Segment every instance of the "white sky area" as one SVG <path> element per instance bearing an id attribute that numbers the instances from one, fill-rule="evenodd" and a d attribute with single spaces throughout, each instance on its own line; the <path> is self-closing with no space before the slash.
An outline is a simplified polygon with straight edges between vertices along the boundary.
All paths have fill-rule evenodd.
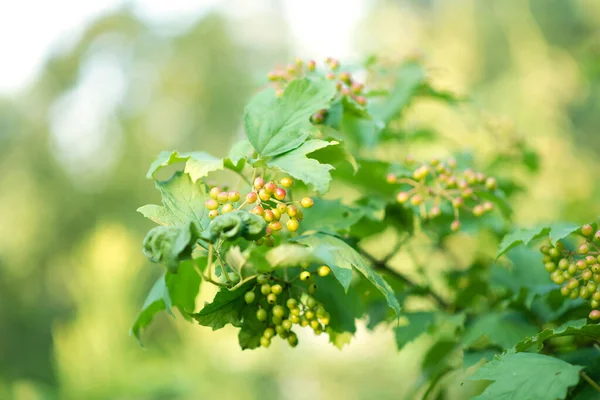
<path id="1" fill-rule="evenodd" d="M 236 17 L 259 13 L 272 3 L 262 0 L 238 0 L 233 7 L 229 0 L 106 0 L 98 1 L 66 0 L 18 0 L 14 1 L 0 1 L 0 96 L 18 92 L 31 83 L 51 51 L 74 42 L 88 23 L 98 16 L 128 4 L 132 5 L 138 14 L 147 20 L 158 24 L 191 20 L 214 7 L 219 7 Z M 354 28 L 365 11 L 365 0 L 283 0 L 284 13 L 295 40 L 291 44 L 299 55 L 320 58 L 331 55 L 341 58 L 354 56 L 351 49 Z"/>

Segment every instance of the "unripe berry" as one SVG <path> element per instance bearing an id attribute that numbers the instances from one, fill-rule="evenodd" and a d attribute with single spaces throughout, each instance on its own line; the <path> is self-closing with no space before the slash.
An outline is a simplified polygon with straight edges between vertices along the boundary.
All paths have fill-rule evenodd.
<path id="1" fill-rule="evenodd" d="M 494 208 L 494 204 L 489 201 L 487 201 L 483 203 L 483 207 L 486 212 L 489 212 L 493 210 Z"/>
<path id="2" fill-rule="evenodd" d="M 450 227 L 451 231 L 456 232 L 461 229 L 461 225 L 460 221 L 456 220 L 455 220 L 451 223 Z"/>
<path id="3" fill-rule="evenodd" d="M 277 333 L 280 333 L 280 329 L 281 331 L 282 329 L 280 325 L 283 319 L 282 317 L 274 316 L 273 316 L 271 320 L 274 325 L 277 325 L 276 328 L 275 327 Z M 278 329 L 279 327 L 279 331 Z"/>
<path id="4" fill-rule="evenodd" d="M 569 269 L 569 263 L 568 259 L 564 258 L 563 258 L 559 260 L 558 265 L 559 269 L 564 270 L 566 270 L 568 267 Z"/>
<path id="5" fill-rule="evenodd" d="M 219 212 L 216 210 L 211 210 L 209 213 L 209 218 L 212 219 L 213 219 L 219 215 Z"/>
<path id="6" fill-rule="evenodd" d="M 314 204 L 314 203 L 313 199 L 309 198 L 310 197 L 306 197 L 301 200 L 301 204 L 303 208 L 309 208 L 313 206 Z"/>
<path id="7" fill-rule="evenodd" d="M 305 316 L 307 320 L 311 320 L 315 318 L 315 313 L 313 311 L 309 310 L 305 312 L 304 316 Z"/>
<path id="8" fill-rule="evenodd" d="M 267 296 L 267 302 L 270 304 L 275 304 L 277 300 L 277 298 L 275 294 L 271 293 L 270 292 Z"/>
<path id="9" fill-rule="evenodd" d="M 280 317 L 280 318 L 284 316 L 285 311 L 283 307 L 279 305 L 275 305 L 272 310 L 273 316 Z"/>
<path id="10" fill-rule="evenodd" d="M 459 208 L 463 206 L 464 204 L 464 200 L 461 198 L 455 198 L 452 202 L 453 207 L 455 208 Z"/>
<path id="11" fill-rule="evenodd" d="M 293 298 L 289 298 L 286 303 L 286 304 L 289 309 L 293 309 L 297 307 L 297 300 Z"/>
<path id="12" fill-rule="evenodd" d="M 298 230 L 299 226 L 299 222 L 295 219 L 289 219 L 286 225 L 287 229 L 291 232 L 295 232 Z"/>
<path id="13" fill-rule="evenodd" d="M 326 79 L 331 80 L 335 80 L 336 76 L 334 73 L 330 72 L 329 72 L 325 75 Z"/>
<path id="14" fill-rule="evenodd" d="M 282 225 L 281 222 L 277 221 L 272 221 L 274 222 L 269 223 L 269 227 L 271 230 L 276 232 L 281 230 L 282 229 Z"/>
<path id="15" fill-rule="evenodd" d="M 265 348 L 268 348 L 270 345 L 271 344 L 271 340 L 270 339 L 263 336 L 263 337 L 260 338 L 260 345 Z"/>
<path id="16" fill-rule="evenodd" d="M 577 269 L 580 270 L 585 270 L 587 267 L 587 263 L 583 260 L 578 260 L 576 263 Z"/>
<path id="17" fill-rule="evenodd" d="M 273 218 L 275 221 L 279 221 L 281 216 L 281 215 L 277 208 L 273 208 L 275 209 L 271 209 L 272 215 L 273 213 Z"/>
<path id="18" fill-rule="evenodd" d="M 281 326 L 281 322 L 283 321 L 280 321 L 275 327 L 275 332 L 276 330 L 277 334 L 281 336 L 286 333 L 285 329 Z"/>
<path id="19" fill-rule="evenodd" d="M 293 315 L 300 316 L 301 312 L 301 310 L 300 309 L 296 307 L 297 308 L 291 308 L 290 310 L 290 314 Z"/>
<path id="20" fill-rule="evenodd" d="M 259 198 L 263 201 L 267 201 L 270 200 L 271 196 L 270 192 L 269 194 L 264 188 L 260 190 L 258 194 Z"/>
<path id="21" fill-rule="evenodd" d="M 561 294 L 566 297 L 570 294 L 570 289 L 565 285 L 566 286 L 562 286 L 560 290 Z"/>
<path id="22" fill-rule="evenodd" d="M 263 216 L 265 211 L 263 207 L 259 205 L 258 205 L 254 207 L 251 212 L 257 215 L 262 216 Z"/>
<path id="23" fill-rule="evenodd" d="M 274 192 L 274 197 L 278 200 L 284 200 L 286 196 L 286 192 L 285 189 L 281 188 L 276 188 Z"/>
<path id="24" fill-rule="evenodd" d="M 313 60 L 309 60 L 307 63 L 307 67 L 308 71 L 312 72 L 315 71 L 316 66 L 316 62 Z"/>
<path id="25" fill-rule="evenodd" d="M 574 300 L 578 298 L 579 296 L 579 291 L 575 290 L 574 290 L 570 293 L 569 298 Z"/>
<path id="26" fill-rule="evenodd" d="M 276 285 L 272 285 L 271 290 L 272 293 L 276 295 L 282 294 L 283 288 L 280 284 L 274 284 Z"/>
<path id="27" fill-rule="evenodd" d="M 586 288 L 590 293 L 594 293 L 598 287 L 596 283 L 592 281 L 591 281 L 587 283 Z"/>
<path id="28" fill-rule="evenodd" d="M 271 236 L 270 236 L 265 239 L 265 246 L 269 247 L 270 248 L 274 246 L 275 242 L 274 238 Z"/>
<path id="29" fill-rule="evenodd" d="M 488 190 L 492 191 L 497 189 L 497 182 L 495 178 L 491 177 L 490 177 L 485 181 L 485 185 Z"/>
<path id="30" fill-rule="evenodd" d="M 595 233 L 594 237 L 596 241 L 597 240 L 600 241 L 600 230 L 599 230 Z"/>
<path id="31" fill-rule="evenodd" d="M 600 264 L 595 264 L 591 266 L 591 271 L 594 273 L 600 273 Z"/>
<path id="32" fill-rule="evenodd" d="M 578 253 L 584 255 L 582 254 L 587 254 L 589 251 L 589 246 L 587 243 L 583 243 L 579 245 L 578 249 Z"/>
<path id="33" fill-rule="evenodd" d="M 550 247 L 546 245 L 545 245 L 541 247 L 540 250 L 543 253 L 541 254 L 545 254 L 548 255 L 549 253 Z"/>
<path id="34" fill-rule="evenodd" d="M 463 198 L 467 199 L 472 197 L 474 193 L 472 188 L 467 188 L 463 190 L 461 194 L 462 198 Z"/>
<path id="35" fill-rule="evenodd" d="M 545 269 L 549 272 L 554 272 L 556 269 L 556 264 L 553 262 L 549 262 L 544 264 Z"/>
<path id="36" fill-rule="evenodd" d="M 291 347 L 295 348 L 298 344 L 298 339 L 296 335 L 294 334 L 290 334 L 287 339 L 288 342 Z"/>
<path id="37" fill-rule="evenodd" d="M 229 203 L 223 205 L 221 210 L 222 214 L 224 214 L 233 211 L 233 205 Z"/>
<path id="38" fill-rule="evenodd" d="M 577 270 L 577 268 L 575 264 L 570 264 L 568 267 L 567 272 L 572 276 L 576 274 Z"/>
<path id="39" fill-rule="evenodd" d="M 318 124 L 324 123 L 325 117 L 322 113 L 318 112 L 314 114 L 313 114 L 311 118 L 312 122 Z"/>
<path id="40" fill-rule="evenodd" d="M 410 197 L 408 193 L 404 192 L 399 192 L 401 193 L 398 193 L 396 198 L 398 203 L 404 204 L 405 203 L 409 200 Z"/>
<path id="41" fill-rule="evenodd" d="M 279 213 L 280 217 L 283 213 L 284 215 L 287 211 L 287 205 L 283 203 L 278 203 L 276 207 L 276 209 Z"/>
<path id="42" fill-rule="evenodd" d="M 260 289 L 262 294 L 266 296 L 267 295 L 271 293 L 271 286 L 267 283 L 261 285 L 261 289 Z"/>
<path id="43" fill-rule="evenodd" d="M 300 322 L 300 317 L 297 315 L 293 314 L 290 312 L 289 320 L 293 323 L 291 324 L 299 324 Z"/>
<path id="44" fill-rule="evenodd" d="M 256 316 L 259 321 L 265 321 L 267 318 L 267 314 L 266 310 L 262 309 L 257 310 Z"/>
<path id="45" fill-rule="evenodd" d="M 244 296 L 245 301 L 247 304 L 251 304 L 255 299 L 255 293 L 252 291 L 248 291 L 250 292 L 246 292 Z"/>
<path id="46" fill-rule="evenodd" d="M 485 212 L 485 210 L 483 206 L 481 205 L 476 205 L 473 209 L 473 216 L 474 214 L 477 218 L 478 217 L 482 216 Z"/>
<path id="47" fill-rule="evenodd" d="M 281 179 L 280 183 L 284 188 L 288 188 L 292 187 L 294 182 L 293 181 L 290 177 L 285 177 Z"/>
<path id="48" fill-rule="evenodd" d="M 600 318 L 600 311 L 598 310 L 592 310 L 589 315 L 589 318 L 592 320 L 599 320 Z"/>
<path id="49" fill-rule="evenodd" d="M 218 196 L 221 192 L 221 189 L 218 187 L 214 187 L 210 190 L 209 194 L 210 196 L 213 200 L 217 200 Z"/>
<path id="50" fill-rule="evenodd" d="M 289 331 L 292 327 L 292 323 L 288 319 L 284 319 L 281 324 L 282 327 L 287 331 Z"/>
<path id="51" fill-rule="evenodd" d="M 265 210 L 264 215 L 264 220 L 267 222 L 272 222 L 274 219 L 273 212 L 270 210 Z"/>
<path id="52" fill-rule="evenodd" d="M 310 294 L 314 294 L 317 290 L 317 285 L 314 283 L 312 283 L 308 286 L 307 291 Z"/>
<path id="53" fill-rule="evenodd" d="M 216 200 L 212 199 L 208 199 L 205 203 L 206 208 L 209 210 L 214 210 L 218 209 L 219 204 L 218 203 Z"/>
<path id="54" fill-rule="evenodd" d="M 583 279 L 587 281 L 591 280 L 593 276 L 593 274 L 591 270 L 586 270 L 581 274 L 582 278 Z"/>
<path id="55" fill-rule="evenodd" d="M 584 286 L 580 288 L 579 293 L 579 297 L 581 297 L 583 299 L 588 299 L 591 297 L 591 293 L 594 293 L 588 290 L 587 287 Z"/>
<path id="56" fill-rule="evenodd" d="M 249 192 L 246 196 L 246 202 L 250 204 L 252 204 L 256 202 L 258 198 L 257 194 L 254 192 Z"/>
<path id="57" fill-rule="evenodd" d="M 300 222 L 302 222 L 303 218 L 303 212 L 301 210 L 297 210 L 297 212 L 295 218 Z"/>
<path id="58" fill-rule="evenodd" d="M 542 257 L 542 262 L 544 263 L 551 262 L 553 261 L 552 257 L 551 257 L 547 255 Z"/>
<path id="59" fill-rule="evenodd" d="M 410 200 L 411 204 L 414 206 L 418 206 L 422 204 L 423 200 L 422 196 L 418 194 L 415 194 Z"/>
<path id="60" fill-rule="evenodd" d="M 311 328 L 313 328 L 313 330 L 317 330 L 320 326 L 320 323 L 316 320 L 311 320 L 310 323 Z"/>
<path id="61" fill-rule="evenodd" d="M 265 182 L 264 178 L 260 177 L 258 177 L 254 179 L 253 185 L 255 189 L 262 189 L 265 184 Z"/>
<path id="62" fill-rule="evenodd" d="M 263 284 L 268 283 L 270 279 L 268 275 L 262 274 L 257 276 L 257 283 L 262 285 Z"/>
<path id="63" fill-rule="evenodd" d="M 430 218 L 435 218 L 440 216 L 441 214 L 441 210 L 439 206 L 433 206 L 430 211 L 429 214 Z"/>
<path id="64" fill-rule="evenodd" d="M 600 301 L 600 291 L 596 291 L 592 296 L 593 300 Z"/>
<path id="65" fill-rule="evenodd" d="M 231 192 L 229 192 L 228 198 L 229 202 L 234 203 L 240 199 L 240 193 L 235 191 Z"/>
<path id="66" fill-rule="evenodd" d="M 269 327 L 265 329 L 263 333 L 263 337 L 270 339 L 271 338 L 275 335 L 275 332 L 273 328 Z"/>
<path id="67" fill-rule="evenodd" d="M 426 178 L 429 173 L 429 169 L 425 166 L 424 166 L 417 168 L 413 173 L 413 177 L 414 179 L 419 181 L 424 179 L 425 178 Z"/>
<path id="68" fill-rule="evenodd" d="M 277 185 L 273 182 L 269 182 L 265 184 L 263 189 L 268 193 L 271 194 L 277 189 Z"/>
<path id="69" fill-rule="evenodd" d="M 357 82 L 353 82 L 351 86 L 351 89 L 354 94 L 360 94 L 364 88 L 364 85 L 361 83 Z"/>
<path id="70" fill-rule="evenodd" d="M 306 271 L 304 271 L 300 273 L 300 279 L 303 281 L 305 281 L 309 279 L 311 275 L 310 272 Z"/>
<path id="71" fill-rule="evenodd" d="M 581 229 L 581 233 L 585 236 L 589 237 L 590 236 L 594 233 L 592 225 L 588 224 L 584 225 L 583 225 Z"/>
<path id="72" fill-rule="evenodd" d="M 570 279 L 568 283 L 568 288 L 570 289 L 574 289 L 578 287 L 579 285 L 579 281 L 575 279 Z"/>
<path id="73" fill-rule="evenodd" d="M 597 263 L 597 259 L 595 257 L 591 256 L 586 256 L 585 261 L 588 265 L 593 265 Z"/>
<path id="74" fill-rule="evenodd" d="M 319 317 L 319 319 L 322 323 L 324 325 L 329 325 L 330 319 L 330 314 L 328 313 L 324 313 L 323 316 Z"/>
<path id="75" fill-rule="evenodd" d="M 351 77 L 350 73 L 346 72 L 341 72 L 339 75 L 339 79 L 343 82 L 347 84 L 349 84 L 351 81 Z"/>
<path id="76" fill-rule="evenodd" d="M 555 259 L 560 257 L 561 255 L 561 253 L 559 249 L 554 247 L 549 250 L 549 255 L 553 258 Z"/>
<path id="77" fill-rule="evenodd" d="M 220 192 L 217 197 L 218 202 L 222 204 L 228 202 L 228 193 L 226 192 Z"/>
<path id="78" fill-rule="evenodd" d="M 324 277 L 328 275 L 329 275 L 330 271 L 331 271 L 329 267 L 327 266 L 322 266 L 320 267 L 319 267 L 317 272 L 320 277 Z"/>
<path id="79" fill-rule="evenodd" d="M 367 104 L 367 100 L 366 97 L 362 96 L 357 96 L 356 95 L 355 100 L 359 105 L 364 106 Z"/>

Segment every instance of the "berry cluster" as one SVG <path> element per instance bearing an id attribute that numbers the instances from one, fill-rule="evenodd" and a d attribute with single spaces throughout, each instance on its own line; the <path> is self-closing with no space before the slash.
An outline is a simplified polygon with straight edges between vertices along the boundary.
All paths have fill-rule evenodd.
<path id="1" fill-rule="evenodd" d="M 300 286 L 271 275 L 259 275 L 256 280 L 256 286 L 251 290 L 245 293 L 244 297 L 246 304 L 258 303 L 258 309 L 255 314 L 258 321 L 267 323 L 260 341 L 262 347 L 269 347 L 272 339 L 276 334 L 288 342 L 291 347 L 296 347 L 298 343 L 298 336 L 291 330 L 295 324 L 301 327 L 310 326 L 317 335 L 321 334 L 330 321 L 330 314 L 325 310 L 324 306 L 311 296 L 316 292 L 317 288 L 314 278 L 309 271 L 302 271 L 298 277 L 306 285 Z M 317 271 L 318 275 L 324 277 L 330 273 L 330 268 L 326 266 L 320 266 Z M 300 296 L 294 295 L 294 291 L 300 289 Z"/>
<path id="2" fill-rule="evenodd" d="M 454 219 L 450 226 L 452 231 L 457 231 L 461 228 L 460 213 L 464 211 L 472 213 L 475 217 L 479 217 L 493 210 L 495 205 L 489 201 L 483 201 L 477 196 L 477 192 L 494 192 L 497 188 L 497 182 L 495 178 L 487 176 L 480 172 L 474 172 L 471 168 L 463 171 L 457 171 L 457 165 L 456 160 L 452 159 L 442 162 L 437 159 L 431 160 L 427 163 L 418 163 L 410 156 L 405 159 L 405 166 L 411 169 L 412 177 L 400 176 L 390 172 L 385 179 L 390 184 L 399 184 L 403 186 L 403 190 L 398 193 L 396 199 L 401 204 L 409 203 L 414 206 L 420 207 L 421 218 L 433 219 L 442 215 L 442 208 L 448 204 L 453 210 Z"/>
<path id="3" fill-rule="evenodd" d="M 586 224 L 579 230 L 586 240 L 578 246 L 577 251 L 569 251 L 562 242 L 558 241 L 554 247 L 552 244 L 541 247 L 545 269 L 549 272 L 553 282 L 561 286 L 561 294 L 572 299 L 581 298 L 589 301 L 590 306 L 594 309 L 589 315 L 591 319 L 596 320 L 600 319 L 600 272 L 600 237 L 600 230 L 595 232 L 592 225 Z"/>
<path id="4" fill-rule="evenodd" d="M 287 215 L 285 226 L 289 232 L 296 232 L 303 217 L 303 210 L 312 207 L 314 203 L 313 198 L 307 197 L 298 202 L 285 200 L 289 197 L 286 189 L 292 188 L 294 181 L 289 177 L 284 177 L 279 182 L 280 186 L 273 181 L 266 182 L 263 177 L 256 177 L 253 182 L 251 191 L 245 195 L 244 202 L 236 208 L 240 209 L 247 205 L 254 207 L 249 211 L 262 217 L 268 224 L 266 237 L 258 240 L 257 244 L 265 244 L 270 247 L 275 243 L 271 233 L 280 231 L 284 228 L 282 218 Z M 235 191 L 231 192 L 223 191 L 217 186 L 210 189 L 210 199 L 206 201 L 205 205 L 210 211 L 209 215 L 212 219 L 219 215 L 232 211 L 240 199 L 240 194 Z"/>
<path id="5" fill-rule="evenodd" d="M 352 101 L 361 106 L 367 105 L 367 99 L 364 95 L 364 84 L 355 80 L 349 72 L 339 72 L 340 68 L 340 61 L 328 57 L 325 61 L 326 70 L 325 77 L 329 80 L 336 80 L 336 87 L 340 95 L 345 98 Z M 279 69 L 269 72 L 268 78 L 275 86 L 277 95 L 281 96 L 286 85 L 295 78 L 301 77 L 316 70 L 316 63 L 313 59 L 306 62 L 300 59 L 296 59 L 295 63 L 290 64 L 284 69 Z M 327 108 L 316 112 L 311 119 L 313 123 L 320 124 L 324 122 L 327 112 Z"/>

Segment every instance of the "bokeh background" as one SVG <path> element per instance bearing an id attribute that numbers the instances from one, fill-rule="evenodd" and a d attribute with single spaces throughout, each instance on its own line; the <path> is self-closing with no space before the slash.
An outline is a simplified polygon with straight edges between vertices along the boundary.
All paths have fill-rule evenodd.
<path id="1" fill-rule="evenodd" d="M 381 327 L 372 332 L 362 327 L 351 344 L 341 351 L 327 344 L 324 337 L 303 336 L 295 351 L 278 343 L 267 351 L 241 352 L 233 329 L 217 332 L 163 315 L 144 333 L 144 349 L 127 332 L 161 266 L 151 264 L 141 255 L 141 240 L 152 224 L 134 211 L 140 205 L 160 201 L 152 183 L 144 178 L 149 162 L 161 149 L 202 150 L 222 156 L 241 133 L 241 118 L 245 101 L 264 84 L 267 70 L 298 57 L 320 59 L 332 55 L 346 62 L 358 62 L 375 53 L 393 61 L 421 51 L 437 85 L 470 96 L 470 110 L 441 113 L 426 105 L 410 114 L 441 130 L 458 144 L 490 150 L 497 143 L 468 131 L 474 120 L 499 117 L 540 153 L 540 173 L 522 179 L 529 189 L 515 203 L 517 220 L 523 225 L 545 220 L 586 221 L 600 215 L 600 162 L 600 3 L 596 0 L 445 0 L 400 1 L 334 0 L 136 1 L 93 2 L 24 0 L 0 3 L 0 399 L 399 399 L 420 378 L 419 366 L 426 335 L 397 353 L 390 328 Z M 454 398 L 468 398 L 469 384 L 455 378 Z M 205 287 L 198 304 L 211 297 L 213 289 Z"/>

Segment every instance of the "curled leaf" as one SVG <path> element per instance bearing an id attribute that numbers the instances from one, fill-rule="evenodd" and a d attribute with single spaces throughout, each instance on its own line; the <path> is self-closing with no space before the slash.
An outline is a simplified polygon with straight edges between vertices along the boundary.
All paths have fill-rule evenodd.
<path id="1" fill-rule="evenodd" d="M 143 254 L 153 262 L 164 264 L 169 271 L 176 273 L 181 260 L 190 259 L 194 244 L 199 236 L 197 225 L 191 221 L 184 225 L 172 226 L 158 226 L 149 231 L 143 242 Z"/>
<path id="2" fill-rule="evenodd" d="M 259 239 L 266 234 L 266 222 L 261 217 L 243 210 L 237 210 L 232 212 L 218 216 L 210 223 L 208 231 L 208 240 L 214 243 L 218 239 L 233 240 L 242 237 L 250 241 Z"/>

